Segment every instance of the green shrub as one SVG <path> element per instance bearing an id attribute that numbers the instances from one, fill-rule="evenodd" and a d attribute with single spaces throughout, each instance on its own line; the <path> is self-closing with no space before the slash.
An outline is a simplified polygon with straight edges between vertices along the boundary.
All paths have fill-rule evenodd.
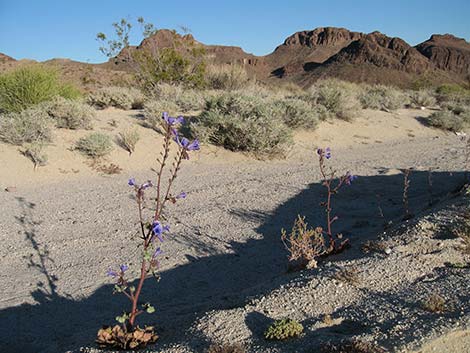
<path id="1" fill-rule="evenodd" d="M 244 87 L 248 84 L 249 80 L 248 74 L 244 68 L 240 66 L 236 65 L 213 65 L 208 67 L 206 77 L 209 87 L 213 89 L 228 90 L 236 90 L 240 89 Z"/>
<path id="2" fill-rule="evenodd" d="M 397 89 L 388 86 L 382 85 L 375 85 L 373 86 L 367 86 L 361 94 L 359 98 L 363 108 L 389 111 L 387 110 L 395 110 L 404 107 L 405 97 L 403 93 Z"/>
<path id="3" fill-rule="evenodd" d="M 287 318 L 287 319 L 278 320 L 268 327 L 264 334 L 264 337 L 269 340 L 284 340 L 295 337 L 299 336 L 303 331 L 303 327 L 298 321 L 291 319 Z"/>
<path id="4" fill-rule="evenodd" d="M 423 89 L 421 90 L 413 91 L 409 92 L 408 97 L 409 95 L 410 106 L 414 108 L 429 107 L 435 106 L 436 104 L 436 99 L 434 96 L 432 91 Z"/>
<path id="5" fill-rule="evenodd" d="M 461 131 L 465 126 L 468 122 L 464 120 L 462 116 L 455 114 L 450 111 L 439 111 L 433 113 L 427 118 L 427 122 L 432 126 L 445 130 L 456 132 Z"/>
<path id="6" fill-rule="evenodd" d="M 146 102 L 144 109 L 144 113 L 145 123 L 148 127 L 152 128 L 157 131 L 159 131 L 161 126 L 162 116 L 163 112 L 168 112 L 170 116 L 176 116 L 180 108 L 172 101 L 160 100 L 153 100 L 155 101 Z"/>
<path id="7" fill-rule="evenodd" d="M 331 117 L 335 117 L 343 120 L 350 121 L 357 115 L 360 108 L 359 102 L 357 97 L 357 93 L 359 90 L 358 86 L 354 84 L 332 79 L 328 80 L 322 80 L 317 82 L 310 90 L 310 100 L 315 104 L 320 104 L 326 108 L 325 112 L 329 115 L 324 118 Z"/>
<path id="8" fill-rule="evenodd" d="M 129 156 L 130 155 L 135 151 L 135 147 L 137 143 L 140 139 L 140 135 L 138 134 L 137 130 L 133 129 L 131 130 L 127 130 L 118 134 L 117 140 L 118 144 L 124 149 L 129 152 Z"/>
<path id="9" fill-rule="evenodd" d="M 140 109 L 143 107 L 145 99 L 144 95 L 138 89 L 113 86 L 100 88 L 88 95 L 87 99 L 89 104 L 101 109 L 109 107 L 113 107 L 125 110 L 136 109 Z"/>
<path id="10" fill-rule="evenodd" d="M 11 113 L 0 116 L 0 140 L 4 142 L 16 145 L 22 145 L 23 143 L 46 142 L 52 141 L 52 132 L 51 127 L 52 123 L 50 118 L 46 111 L 41 107 L 33 107 L 17 113 Z"/>
<path id="11" fill-rule="evenodd" d="M 57 127 L 74 130 L 79 129 L 92 129 L 92 120 L 95 116 L 95 111 L 89 106 L 81 102 L 58 97 L 50 103 L 46 104 L 45 108 L 50 117 L 54 119 Z"/>
<path id="12" fill-rule="evenodd" d="M 85 155 L 92 158 L 98 158 L 103 157 L 110 153 L 113 149 L 113 147 L 111 139 L 108 135 L 97 132 L 88 135 L 78 140 L 75 146 L 75 148 Z"/>
<path id="13" fill-rule="evenodd" d="M 286 125 L 292 128 L 296 128 L 315 129 L 318 124 L 320 119 L 318 110 L 317 110 L 308 103 L 302 100 L 295 98 L 286 98 L 275 102 Z"/>
<path id="14" fill-rule="evenodd" d="M 48 156 L 44 153 L 44 149 L 45 145 L 43 143 L 39 142 L 33 142 L 35 143 L 28 144 L 25 149 L 21 151 L 22 154 L 33 162 L 34 168 L 35 169 L 39 166 L 43 166 L 47 164 Z"/>
<path id="15" fill-rule="evenodd" d="M 192 89 L 188 89 L 181 86 L 162 83 L 157 86 L 155 92 L 154 91 L 155 100 L 160 100 L 166 102 L 172 102 L 172 106 L 177 106 L 177 109 L 173 109 L 176 111 L 185 112 L 201 110 L 204 106 L 205 101 L 203 96 L 199 91 Z"/>
<path id="16" fill-rule="evenodd" d="M 57 71 L 42 65 L 34 65 L 21 67 L 11 72 L 5 73 L 0 75 L 0 110 L 6 112 L 19 112 L 27 108 L 40 103 L 52 100 L 54 97 L 61 96 L 65 98 L 74 99 L 79 97 L 80 93 L 76 88 L 69 84 L 64 84 L 60 82 Z"/>
<path id="17" fill-rule="evenodd" d="M 239 93 L 227 93 L 218 97 L 208 99 L 206 103 L 206 109 L 197 119 L 190 122 L 189 128 L 192 135 L 197 136 L 203 141 L 207 141 L 234 151 L 256 152 L 259 156 L 281 152 L 292 142 L 290 129 L 283 122 L 279 112 L 273 103 L 256 97 L 246 96 Z"/>

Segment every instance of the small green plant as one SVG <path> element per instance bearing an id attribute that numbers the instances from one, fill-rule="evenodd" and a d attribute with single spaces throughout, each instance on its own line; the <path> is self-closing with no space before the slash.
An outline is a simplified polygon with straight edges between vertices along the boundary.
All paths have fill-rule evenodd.
<path id="1" fill-rule="evenodd" d="M 236 90 L 241 89 L 246 86 L 249 82 L 249 77 L 246 71 L 243 67 L 236 65 L 210 65 L 207 69 L 206 79 L 210 88 L 230 91 L 231 90 Z"/>
<path id="2" fill-rule="evenodd" d="M 126 87 L 109 86 L 107 87 L 103 87 L 96 90 L 88 95 L 87 100 L 89 104 L 98 108 L 103 109 L 109 107 L 113 107 L 124 110 L 137 109 L 141 109 L 144 104 L 145 98 L 141 91 L 135 88 L 130 87 L 126 88 Z"/>
<path id="3" fill-rule="evenodd" d="M 275 102 L 286 125 L 292 128 L 297 129 L 295 128 L 314 129 L 317 127 L 320 120 L 319 112 L 311 105 L 305 101 L 295 98 L 286 98 Z"/>
<path id="4" fill-rule="evenodd" d="M 310 90 L 310 99 L 312 103 L 322 105 L 325 109 L 325 119 L 329 117 L 350 121 L 356 117 L 360 108 L 359 101 L 357 97 L 357 93 L 359 89 L 356 85 L 349 83 L 333 79 L 318 81 Z"/>
<path id="5" fill-rule="evenodd" d="M 75 150 L 76 149 L 85 155 L 92 158 L 98 158 L 103 157 L 110 153 L 113 149 L 113 147 L 111 139 L 108 135 L 97 132 L 88 135 L 78 140 L 75 146 Z"/>
<path id="6" fill-rule="evenodd" d="M 117 140 L 118 144 L 124 149 L 129 152 L 130 156 L 135 150 L 136 145 L 140 138 L 140 136 L 136 129 L 131 129 L 133 130 L 127 130 L 118 134 Z"/>
<path id="7" fill-rule="evenodd" d="M 43 143 L 35 142 L 37 143 L 32 143 L 27 145 L 25 149 L 20 152 L 26 157 L 32 161 L 35 170 L 40 166 L 44 166 L 47 164 L 48 158 L 46 154 L 44 153 L 44 149 L 45 145 Z"/>
<path id="8" fill-rule="evenodd" d="M 44 142 L 52 142 L 52 132 L 51 128 L 52 122 L 49 116 L 42 107 L 33 107 L 17 113 L 11 113 L 0 116 L 0 140 L 7 143 L 15 145 L 21 145 L 25 143 Z"/>
<path id="9" fill-rule="evenodd" d="M 297 321 L 289 318 L 285 318 L 287 319 L 278 320 L 268 327 L 264 334 L 264 337 L 269 340 L 285 340 L 291 338 L 297 337 L 301 335 L 303 331 L 303 326 Z"/>
<path id="10" fill-rule="evenodd" d="M 43 65 L 32 65 L 21 67 L 11 72 L 5 73 L 0 75 L 0 111 L 7 112 L 19 112 L 40 103 L 49 101 L 58 96 L 70 99 L 77 99 L 81 94 L 78 89 L 69 84 L 65 84 L 59 81 L 58 71 Z"/>
<path id="11" fill-rule="evenodd" d="M 56 122 L 56 127 L 63 128 L 74 130 L 79 129 L 92 129 L 92 120 L 95 116 L 95 111 L 89 106 L 79 101 L 66 99 L 60 97 L 55 99 L 50 103 L 46 104 L 46 110 L 50 117 Z"/>

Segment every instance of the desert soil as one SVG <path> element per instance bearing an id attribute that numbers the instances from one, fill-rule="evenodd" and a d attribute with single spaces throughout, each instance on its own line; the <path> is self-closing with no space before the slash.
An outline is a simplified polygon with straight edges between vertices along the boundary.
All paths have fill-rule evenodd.
<path id="1" fill-rule="evenodd" d="M 356 338 L 377 344 L 392 352 L 468 352 L 470 344 L 469 257 L 461 251 L 461 241 L 451 234 L 459 212 L 469 207 L 470 198 L 454 191 L 466 179 L 464 146 L 460 137 L 423 126 L 419 120 L 429 111 L 403 110 L 394 113 L 367 111 L 353 123 L 341 122 L 323 123 L 317 131 L 296 133 L 294 146 L 285 160 L 262 161 L 207 145 L 183 167 L 174 192 L 185 191 L 189 197 L 167 208 L 167 219 L 173 230 L 163 245 L 165 256 L 161 264 L 160 281 L 148 280 L 141 299 L 156 306 L 156 314 L 142 318 L 141 323 L 154 324 L 161 337 L 152 351 L 165 352 L 204 352 L 211 343 L 242 343 L 249 352 L 315 352 L 324 343 Z M 0 144 L 0 187 L 11 191 L 0 193 L 1 215 L 0 342 L 1 352 L 98 352 L 93 342 L 97 329 L 103 324 L 113 324 L 114 318 L 127 308 L 126 299 L 112 294 L 114 284 L 105 275 L 107 268 L 123 263 L 129 263 L 131 276 L 137 277 L 139 252 L 135 237 L 137 213 L 127 179 L 133 175 L 139 181 L 156 178 L 151 170 L 162 139 L 157 133 L 139 125 L 139 113 L 107 110 L 98 113 L 94 128 L 114 135 L 129 126 L 138 126 L 142 139 L 132 157 L 117 147 L 106 163 L 114 163 L 123 170 L 118 175 L 103 175 L 90 167 L 90 162 L 69 147 L 86 132 L 57 131 L 56 144 L 48 148 L 50 163 L 34 172 L 30 163 L 15 147 Z M 318 268 L 294 273 L 287 272 L 287 254 L 280 239 L 281 228 L 290 228 L 299 213 L 313 226 L 324 224 L 324 211 L 318 206 L 325 196 L 316 162 L 315 148 L 330 146 L 334 152 L 330 164 L 340 172 L 349 170 L 360 177 L 334 197 L 334 209 L 339 218 L 334 228 L 350 240 L 351 249 L 321 261 Z M 263 339 L 263 332 L 273 320 L 287 317 L 299 320 L 305 328 L 302 337 L 284 342 L 270 342 Z M 403 172 L 407 168 L 414 168 L 410 176 L 409 206 L 415 217 L 403 222 Z M 446 299 L 446 310 L 441 313 L 427 312 L 422 305 L 434 293 Z M 362 248 L 367 241 L 380 241 L 381 248 L 365 253 Z M 343 281 L 337 274 L 348 269 L 357 274 Z M 118 128 L 108 124 L 113 120 L 118 121 Z"/>

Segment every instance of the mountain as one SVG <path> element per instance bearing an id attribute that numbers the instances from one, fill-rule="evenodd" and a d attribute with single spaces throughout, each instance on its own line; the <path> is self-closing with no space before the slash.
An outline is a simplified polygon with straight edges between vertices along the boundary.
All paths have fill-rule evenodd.
<path id="1" fill-rule="evenodd" d="M 441 35 L 433 34 L 430 39 L 416 46 L 416 48 L 421 54 L 427 58 L 439 69 L 446 71 L 464 75 L 470 75 L 470 43 L 461 38 L 458 38 L 450 34 Z"/>
<path id="2" fill-rule="evenodd" d="M 15 59 L 5 54 L 1 53 L 0 54 L 0 63 L 12 62 L 16 61 Z"/>

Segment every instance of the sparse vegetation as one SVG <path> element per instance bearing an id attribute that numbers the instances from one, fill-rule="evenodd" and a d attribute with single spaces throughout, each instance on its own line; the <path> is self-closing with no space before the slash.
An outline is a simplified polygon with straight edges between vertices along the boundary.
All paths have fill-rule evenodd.
<path id="1" fill-rule="evenodd" d="M 463 218 L 453 230 L 453 232 L 456 236 L 460 238 L 462 242 L 461 249 L 464 254 L 470 254 L 470 212 L 466 212 L 462 214 Z"/>
<path id="2" fill-rule="evenodd" d="M 44 151 L 45 144 L 39 142 L 35 142 L 27 145 L 24 150 L 20 152 L 26 157 L 31 160 L 33 164 L 35 169 L 40 166 L 44 166 L 47 164 L 48 158 Z"/>
<path id="3" fill-rule="evenodd" d="M 213 143 L 233 151 L 254 152 L 258 158 L 275 153 L 281 153 L 292 143 L 290 130 L 284 123 L 279 115 L 279 112 L 271 102 L 260 98 L 248 96 L 235 92 L 208 99 L 206 103 L 206 110 L 194 121 L 190 121 L 189 129 L 194 136 L 198 136 L 201 140 Z"/>
<path id="4" fill-rule="evenodd" d="M 190 89 L 180 86 L 162 83 L 157 86 L 154 95 L 155 101 L 162 101 L 171 104 L 175 111 L 183 112 L 196 111 L 200 110 L 204 107 L 205 101 L 203 95 L 200 90 Z"/>
<path id="5" fill-rule="evenodd" d="M 5 73 L 0 75 L 0 111 L 7 112 L 18 112 L 43 102 L 47 102 L 58 96 L 70 99 L 76 99 L 81 95 L 79 91 L 71 85 L 60 82 L 58 74 L 54 69 L 41 65 L 33 65 L 21 67 L 11 72 Z"/>
<path id="6" fill-rule="evenodd" d="M 435 106 L 437 102 L 435 97 L 434 96 L 432 91 L 424 89 L 419 90 L 411 91 L 410 91 L 408 95 L 411 108 L 431 107 Z"/>
<path id="7" fill-rule="evenodd" d="M 157 100 L 152 100 L 154 101 L 146 102 L 144 110 L 145 124 L 149 127 L 159 132 L 161 127 L 162 121 L 162 113 L 166 111 L 169 115 L 174 116 L 179 112 L 179 108 L 173 101 Z"/>
<path id="8" fill-rule="evenodd" d="M 435 313 L 441 313 L 445 312 L 450 311 L 454 308 L 453 307 L 452 303 L 450 303 L 444 298 L 438 294 L 430 294 L 421 304 L 423 309 L 430 312 Z"/>
<path id="9" fill-rule="evenodd" d="M 107 135 L 99 132 L 94 132 L 78 140 L 75 146 L 75 150 L 76 149 L 85 155 L 92 158 L 98 158 L 103 157 L 110 153 L 113 149 L 111 138 Z"/>
<path id="10" fill-rule="evenodd" d="M 303 331 L 303 326 L 297 321 L 289 318 L 285 318 L 287 319 L 278 320 L 268 327 L 264 334 L 264 337 L 269 340 L 285 340 L 291 338 L 297 337 L 301 335 Z"/>
<path id="11" fill-rule="evenodd" d="M 320 353 L 386 353 L 387 351 L 383 348 L 377 345 L 372 342 L 365 341 L 360 339 L 351 339 L 347 340 L 344 340 L 339 343 L 328 343 L 323 345 L 320 350 Z"/>
<path id="12" fill-rule="evenodd" d="M 109 107 L 113 107 L 126 110 L 135 109 L 141 109 L 144 104 L 145 98 L 141 91 L 135 88 L 127 87 L 108 86 L 96 90 L 88 95 L 87 100 L 89 104 L 101 109 Z"/>
<path id="13" fill-rule="evenodd" d="M 444 110 L 445 111 L 440 111 L 432 113 L 427 119 L 428 124 L 435 127 L 445 130 L 456 132 L 460 131 L 466 126 L 467 122 L 460 116 L 450 111 Z"/>
<path id="14" fill-rule="evenodd" d="M 63 128 L 74 130 L 79 129 L 92 129 L 92 120 L 95 116 L 95 111 L 89 106 L 82 102 L 73 100 L 65 99 L 60 97 L 47 104 L 45 108 L 50 117 L 56 122 L 56 127 Z"/>
<path id="15" fill-rule="evenodd" d="M 343 282 L 348 283 L 355 286 L 360 284 L 361 282 L 359 274 L 359 270 L 355 267 L 351 267 L 353 268 L 344 268 L 338 271 L 334 274 L 334 278 L 339 281 Z"/>
<path id="16" fill-rule="evenodd" d="M 362 93 L 360 95 L 360 100 L 363 108 L 382 110 L 386 111 L 395 110 L 404 107 L 405 101 L 405 95 L 399 90 L 395 88 L 383 85 L 375 85 L 373 86 L 366 86 Z"/>
<path id="17" fill-rule="evenodd" d="M 244 353 L 247 351 L 246 350 L 242 344 L 236 344 L 215 344 L 211 345 L 207 351 L 207 353 Z"/>
<path id="18" fill-rule="evenodd" d="M 22 111 L 6 114 L 0 116 L 0 140 L 7 143 L 15 145 L 21 145 L 25 143 L 46 142 L 52 142 L 52 132 L 51 128 L 52 122 L 49 116 L 42 107 L 33 107 Z"/>
<path id="19" fill-rule="evenodd" d="M 129 152 L 130 156 L 135 150 L 136 145 L 140 138 L 140 136 L 136 129 L 131 129 L 123 132 L 119 133 L 117 140 L 118 144 L 124 149 Z"/>
<path id="20" fill-rule="evenodd" d="M 236 65 L 213 65 L 208 67 L 206 76 L 207 78 L 208 86 L 213 89 L 226 90 L 236 90 L 240 89 L 244 87 L 248 84 L 249 80 L 248 74 L 244 68 L 240 66 Z"/>
<path id="21" fill-rule="evenodd" d="M 343 120 L 350 121 L 356 116 L 360 108 L 359 100 L 356 95 L 358 91 L 357 85 L 333 79 L 318 81 L 310 90 L 310 99 L 312 103 L 321 105 L 326 109 L 324 118 L 336 117 Z"/>

